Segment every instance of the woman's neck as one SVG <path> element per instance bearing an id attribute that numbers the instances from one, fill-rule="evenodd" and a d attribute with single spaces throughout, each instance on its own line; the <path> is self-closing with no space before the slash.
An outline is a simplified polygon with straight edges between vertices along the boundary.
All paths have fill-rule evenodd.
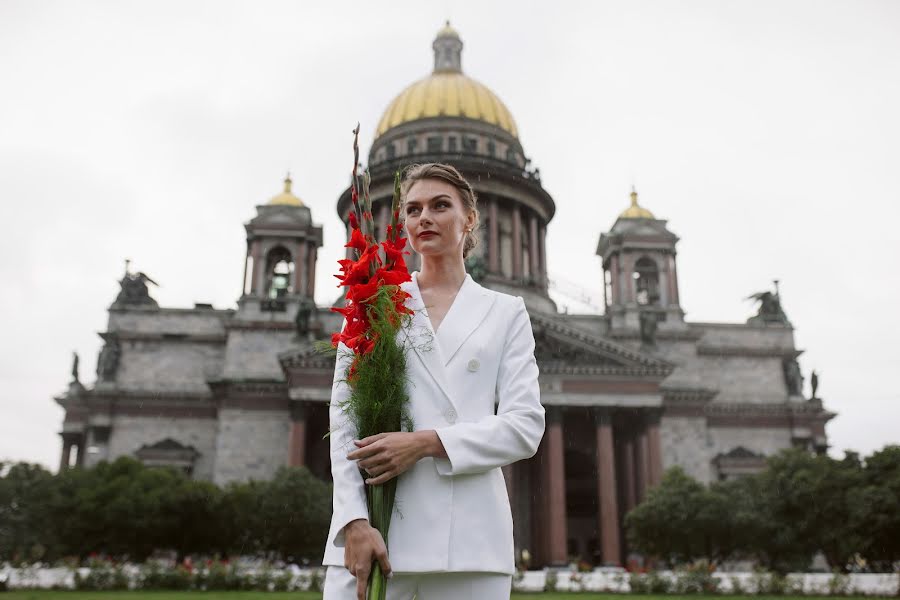
<path id="1" fill-rule="evenodd" d="M 434 288 L 455 291 L 459 289 L 466 277 L 464 261 L 455 258 L 448 260 L 448 257 L 437 256 L 433 257 L 423 256 L 421 269 L 417 277 L 420 288 Z"/>

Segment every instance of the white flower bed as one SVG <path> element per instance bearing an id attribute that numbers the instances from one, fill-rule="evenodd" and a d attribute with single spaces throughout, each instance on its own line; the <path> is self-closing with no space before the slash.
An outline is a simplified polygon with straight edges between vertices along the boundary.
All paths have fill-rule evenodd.
<path id="1" fill-rule="evenodd" d="M 900 587 L 900 574 L 856 573 L 845 575 L 834 575 L 826 573 L 791 573 L 785 577 L 785 595 L 815 595 L 819 596 L 838 595 L 896 596 Z M 615 593 L 627 593 L 631 591 L 630 574 L 619 568 L 597 568 L 590 572 L 579 572 L 571 570 L 553 570 L 520 572 L 513 579 L 513 590 L 524 592 L 539 592 L 549 588 L 559 591 L 585 591 Z M 5 583 L 9 589 L 73 589 L 75 585 L 75 571 L 65 567 L 50 567 L 36 566 L 17 568 L 3 564 L 0 568 L 0 583 Z M 734 593 L 755 594 L 766 585 L 769 574 L 749 572 L 714 572 L 711 576 L 718 581 L 718 592 L 724 594 Z M 272 569 L 268 572 L 274 576 L 290 576 L 290 590 L 307 589 L 315 573 L 324 574 L 322 569 L 300 568 L 292 565 L 283 569 Z M 137 564 L 121 566 L 132 585 L 139 580 L 141 569 Z M 674 586 L 679 575 L 672 571 L 659 571 L 658 576 L 668 580 Z M 90 573 L 90 568 L 80 568 L 76 570 L 82 578 Z M 254 575 L 257 569 L 247 569 L 244 573 L 249 576 Z"/>

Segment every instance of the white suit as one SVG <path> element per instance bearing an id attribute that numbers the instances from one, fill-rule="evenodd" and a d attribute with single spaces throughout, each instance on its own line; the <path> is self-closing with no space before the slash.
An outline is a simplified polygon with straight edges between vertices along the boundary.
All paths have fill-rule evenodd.
<path id="1" fill-rule="evenodd" d="M 414 271 L 413 280 L 402 285 L 411 295 L 406 304 L 415 311 L 407 337 L 413 348 L 407 356 L 411 416 L 416 430 L 436 429 L 449 458 L 424 458 L 399 477 L 395 507 L 387 542 L 391 567 L 396 573 L 479 571 L 514 574 L 513 526 L 508 496 L 501 467 L 535 455 L 544 431 L 544 410 L 540 402 L 537 365 L 534 356 L 534 340 L 529 317 L 521 298 L 486 289 L 467 276 L 435 336 L 423 304 Z M 345 456 L 357 447 L 353 443 L 355 432 L 338 405 L 349 391 L 344 381 L 347 349 L 341 345 L 336 366 L 331 405 L 331 459 L 334 484 L 333 515 L 322 564 L 344 566 L 344 526 L 352 520 L 368 517 L 363 481 L 356 463 Z"/>

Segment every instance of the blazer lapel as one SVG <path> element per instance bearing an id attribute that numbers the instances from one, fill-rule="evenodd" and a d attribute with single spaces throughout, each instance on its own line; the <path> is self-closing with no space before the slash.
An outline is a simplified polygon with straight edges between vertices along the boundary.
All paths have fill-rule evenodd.
<path id="1" fill-rule="evenodd" d="M 494 296 L 477 283 L 467 274 L 463 283 L 447 314 L 439 327 L 437 335 L 440 345 L 444 367 L 450 362 L 461 346 L 482 322 L 493 305 Z"/>
<path id="2" fill-rule="evenodd" d="M 442 392 L 450 406 L 458 410 L 451 393 L 451 388 L 446 378 L 445 367 L 456 353 L 462 344 L 481 323 L 493 304 L 494 297 L 467 275 L 451 307 L 440 326 L 436 337 L 431 325 L 417 282 L 418 272 L 414 272 L 412 281 L 403 284 L 403 288 L 412 295 L 405 304 L 414 311 L 406 337 L 411 344 L 415 354 Z M 442 412 L 446 412 L 445 407 L 441 407 Z"/>

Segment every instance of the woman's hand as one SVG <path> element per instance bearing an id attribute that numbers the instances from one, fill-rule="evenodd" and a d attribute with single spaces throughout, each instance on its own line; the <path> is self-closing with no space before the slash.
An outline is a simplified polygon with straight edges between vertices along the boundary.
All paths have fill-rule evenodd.
<path id="1" fill-rule="evenodd" d="M 382 484 L 406 471 L 422 458 L 429 456 L 446 456 L 442 443 L 434 430 L 412 432 L 395 432 L 378 434 L 354 441 L 358 448 L 347 455 L 348 460 L 358 460 L 359 468 L 365 470 L 371 477 L 364 482 L 371 485 Z"/>
<path id="2" fill-rule="evenodd" d="M 345 539 L 344 565 L 357 580 L 357 600 L 365 600 L 368 581 L 374 560 L 378 560 L 384 575 L 388 578 L 392 576 L 392 570 L 388 558 L 386 545 L 380 532 L 369 524 L 366 519 L 358 519 L 347 524 L 344 529 Z"/>

